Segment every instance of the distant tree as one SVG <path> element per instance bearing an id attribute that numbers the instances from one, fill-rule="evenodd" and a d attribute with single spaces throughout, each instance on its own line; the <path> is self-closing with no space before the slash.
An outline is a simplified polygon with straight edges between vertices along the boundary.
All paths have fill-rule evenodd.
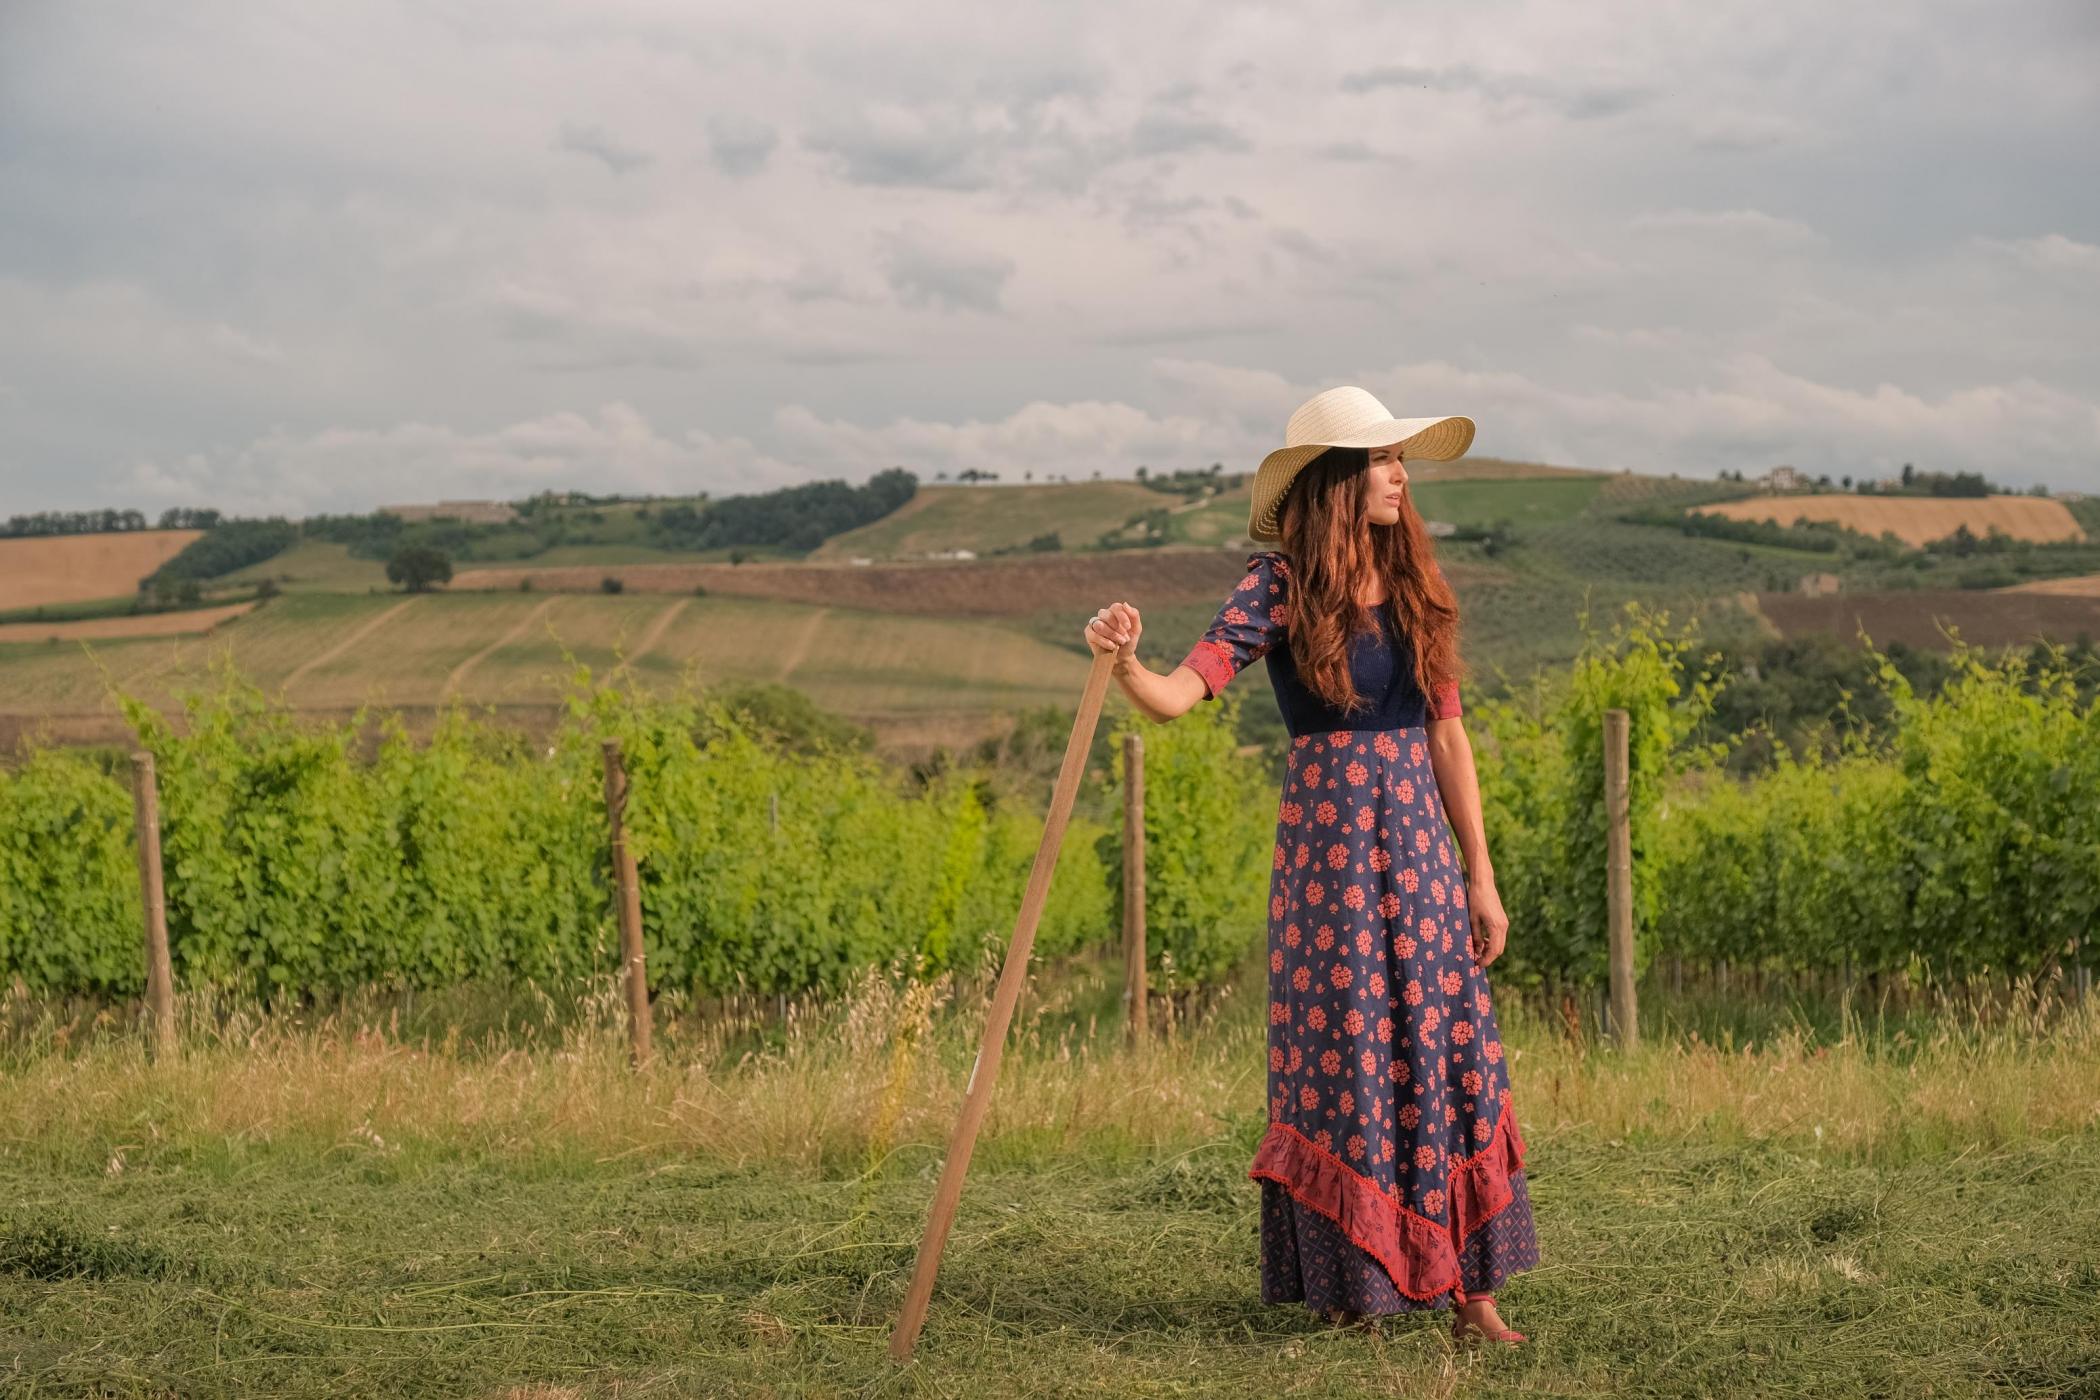
<path id="1" fill-rule="evenodd" d="M 601 578 L 601 590 L 607 594 L 618 594 L 624 592 L 624 582 L 620 577 L 607 575 Z"/>
<path id="2" fill-rule="evenodd" d="M 451 561 L 443 551 L 429 545 L 409 544 L 401 547 L 390 558 L 386 566 L 386 574 L 390 582 L 402 586 L 411 593 L 425 592 L 433 586 L 449 583 L 452 577 Z"/>
<path id="3" fill-rule="evenodd" d="M 1901 484 L 1907 488 L 1912 484 L 1915 475 L 1913 465 L 1907 462 L 1903 464 L 1900 476 Z"/>

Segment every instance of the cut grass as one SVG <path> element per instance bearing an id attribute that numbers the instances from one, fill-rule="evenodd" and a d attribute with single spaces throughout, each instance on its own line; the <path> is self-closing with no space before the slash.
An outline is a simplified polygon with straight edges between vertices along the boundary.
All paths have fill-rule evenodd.
<path id="1" fill-rule="evenodd" d="M 1534 1339 L 1516 1352 L 1453 1350 L 1436 1313 L 1400 1320 L 1376 1338 L 1324 1329 L 1300 1305 L 1264 1306 L 1256 1298 L 1256 1187 L 1243 1175 L 1260 1127 L 1262 1029 L 1249 999 L 1137 1061 L 1076 1031 L 1111 995 L 1100 980 L 1032 995 L 984 1132 L 914 1365 L 897 1370 L 885 1354 L 983 1003 L 952 1011 L 873 985 L 843 1005 L 766 1024 L 733 1015 L 668 1016 L 654 1068 L 629 1073 L 601 995 L 583 1015 L 459 1041 L 417 1042 L 355 1012 L 314 1023 L 194 1006 L 182 1057 L 149 1065 L 134 1043 L 46 1022 L 8 1036 L 0 1072 L 0 1366 L 9 1394 L 192 1395 L 1182 1394 L 2087 1395 L 2100 1371 L 2100 1124 L 2076 1092 L 2100 1070 L 2094 1009 L 2046 1028 L 1927 1022 L 1818 1039 L 1767 1008 L 1742 1010 L 1777 1026 L 1753 1049 L 1674 1033 L 1630 1056 L 1587 1051 L 1547 1034 L 1510 998 L 1501 1007 L 1541 1239 L 1541 1264 L 1500 1291 L 1505 1315 Z"/>

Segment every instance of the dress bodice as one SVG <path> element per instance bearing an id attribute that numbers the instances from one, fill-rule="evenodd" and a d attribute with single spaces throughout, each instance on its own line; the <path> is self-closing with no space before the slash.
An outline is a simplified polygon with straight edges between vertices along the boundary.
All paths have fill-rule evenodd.
<path id="1" fill-rule="evenodd" d="M 1291 611 L 1289 559 L 1282 551 L 1270 550 L 1252 553 L 1246 574 L 1183 662 L 1205 679 L 1206 698 L 1211 700 L 1230 678 L 1258 656 L 1265 657 L 1270 683 L 1289 733 L 1294 736 L 1340 730 L 1405 729 L 1461 713 L 1456 683 L 1443 686 L 1432 700 L 1416 679 L 1413 651 L 1398 632 L 1384 604 L 1371 609 L 1378 625 L 1360 628 L 1350 641 L 1351 676 L 1364 705 L 1352 711 L 1339 710 L 1300 678 L 1287 641 Z"/>

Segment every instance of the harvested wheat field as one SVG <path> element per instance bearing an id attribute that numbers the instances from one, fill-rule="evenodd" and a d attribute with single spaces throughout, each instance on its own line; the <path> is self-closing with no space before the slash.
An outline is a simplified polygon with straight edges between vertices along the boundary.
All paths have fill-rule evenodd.
<path id="1" fill-rule="evenodd" d="M 1739 520 L 1767 520 L 1784 526 L 1805 520 L 1834 523 L 1877 537 L 1887 531 L 1915 548 L 1951 535 L 1964 525 L 1979 538 L 1996 529 L 2014 538 L 2041 543 L 2084 540 L 2085 534 L 2063 502 L 2039 497 L 2006 495 L 1972 498 L 1885 497 L 1840 494 L 1819 494 L 1748 499 L 1699 507 L 1699 512 Z"/>
<path id="2" fill-rule="evenodd" d="M 117 597 L 136 592 L 140 582 L 202 533 L 194 530 L 148 530 L 47 537 L 0 539 L 0 611 Z"/>
<path id="3" fill-rule="evenodd" d="M 2009 586 L 1995 591 L 2002 593 L 2084 598 L 2100 598 L 2100 573 L 2062 578 L 2047 579 Z"/>
<path id="4" fill-rule="evenodd" d="M 1062 608 L 1087 612 L 1122 597 L 1142 608 L 1220 602 L 1245 573 L 1247 550 L 1162 549 L 1079 556 L 1055 554 L 986 561 L 873 564 L 658 564 L 467 570 L 455 576 L 450 592 L 529 590 L 596 593 L 610 577 L 629 593 L 692 593 L 698 588 L 711 594 L 938 616 L 1018 616 Z M 1462 566 L 1446 566 L 1454 584 L 1464 587 L 1470 572 Z"/>
<path id="5" fill-rule="evenodd" d="M 67 621 L 41 622 L 37 621 L 0 624 L 0 644 L 174 636 L 201 634 L 254 609 L 254 600 L 216 607 Z"/>

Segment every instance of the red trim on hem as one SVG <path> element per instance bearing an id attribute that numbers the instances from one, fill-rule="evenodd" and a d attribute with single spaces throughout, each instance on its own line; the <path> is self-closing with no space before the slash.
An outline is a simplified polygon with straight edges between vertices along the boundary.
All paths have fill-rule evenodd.
<path id="1" fill-rule="evenodd" d="M 1525 1145 L 1510 1102 L 1506 1099 L 1490 1142 L 1477 1153 L 1452 1160 L 1447 1183 L 1452 1225 L 1436 1221 L 1414 1210 L 1370 1177 L 1361 1174 L 1287 1123 L 1272 1120 L 1247 1175 L 1281 1184 L 1295 1200 L 1335 1222 L 1349 1240 L 1379 1262 L 1400 1292 L 1421 1302 L 1454 1291 L 1461 1300 L 1465 1296 L 1459 1275 L 1458 1249 L 1465 1239 L 1509 1205 L 1514 1196 L 1508 1175 L 1525 1167 Z"/>

